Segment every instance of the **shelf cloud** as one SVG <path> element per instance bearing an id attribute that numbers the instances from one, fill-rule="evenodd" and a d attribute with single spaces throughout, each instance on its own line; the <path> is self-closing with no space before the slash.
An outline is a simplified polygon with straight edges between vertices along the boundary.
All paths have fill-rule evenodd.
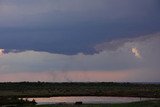
<path id="1" fill-rule="evenodd" d="M 158 0 L 124 0 L 120 1 L 114 0 L 71 0 L 67 1 L 59 0 L 29 0 L 25 1 L 13 0 L 12 1 L 6 0 L 1 0 L 0 3 L 0 41 L 1 39 L 0 46 L 2 48 L 11 50 L 14 49 L 22 51 L 26 50 L 43 51 L 53 53 L 71 55 L 75 55 L 79 53 L 90 54 L 96 53 L 94 46 L 103 42 L 110 42 L 119 39 L 129 38 L 133 38 L 137 37 L 141 35 L 146 35 L 151 33 L 160 32 L 160 21 L 159 6 L 160 4 Z"/>
<path id="2" fill-rule="evenodd" d="M 122 40 L 122 39 L 119 41 L 125 41 L 125 43 L 124 43 L 115 50 L 108 50 L 103 44 L 103 48 L 104 49 L 99 52 L 92 55 L 86 55 L 82 53 L 81 53 L 74 55 L 67 55 L 44 52 L 35 51 L 31 50 L 19 52 L 9 52 L 5 54 L 0 57 L 0 74 L 2 75 L 13 74 L 21 73 L 19 74 L 28 73 L 34 74 L 36 75 L 38 73 L 42 74 L 46 73 L 46 75 L 50 75 L 52 74 L 55 79 L 55 81 L 77 81 L 76 77 L 72 77 L 73 75 L 75 76 L 79 76 L 75 74 L 77 73 L 80 75 L 84 74 L 88 74 L 89 79 L 85 78 L 81 81 L 89 80 L 98 81 L 105 80 L 105 77 L 104 79 L 100 79 L 100 77 L 95 78 L 95 80 L 91 76 L 92 72 L 94 74 L 98 73 L 102 74 L 106 74 L 107 78 L 109 74 L 113 77 L 105 81 L 117 80 L 116 79 L 119 81 L 137 81 L 137 80 L 141 81 L 145 81 L 147 76 L 149 78 L 149 75 L 154 74 L 158 75 L 160 74 L 159 70 L 160 68 L 159 63 L 160 47 L 159 49 L 160 43 L 160 34 L 156 32 L 156 34 L 145 35 L 140 37 L 135 38 L 126 40 Z M 159 77 L 150 77 L 151 79 L 146 81 L 151 81 L 156 79 L 156 81 L 159 81 Z M 63 79 L 57 79 L 56 74 L 58 78 L 61 74 Z M 118 79 L 118 75 L 123 78 Z M 49 76 L 50 78 L 48 81 L 52 81 L 51 80 L 51 76 Z M 124 71 L 127 75 L 123 75 Z M 145 77 L 143 78 L 144 77 L 139 77 L 140 75 Z M 133 80 L 135 79 L 133 78 L 139 78 L 137 79 Z M 137 47 L 135 48 L 132 47 Z M 120 75 L 122 72 L 121 76 Z"/>
<path id="3" fill-rule="evenodd" d="M 160 16 L 159 12 L 160 8 L 160 0 L 0 0 L 0 81 L 38 81 L 39 79 L 42 81 L 143 81 L 141 82 L 150 81 L 155 82 L 160 81 L 160 64 L 159 56 L 160 54 Z"/>

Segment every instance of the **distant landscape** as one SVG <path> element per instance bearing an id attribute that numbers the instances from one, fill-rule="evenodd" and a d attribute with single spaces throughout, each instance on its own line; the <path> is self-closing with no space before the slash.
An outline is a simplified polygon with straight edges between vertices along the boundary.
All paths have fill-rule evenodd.
<path id="1" fill-rule="evenodd" d="M 160 98 L 160 84 L 155 84 L 131 83 L 123 83 L 103 82 L 93 82 L 83 83 L 79 82 L 75 83 L 59 83 L 39 82 L 19 82 L 15 83 L 10 82 L 6 83 L 0 83 L 0 97 L 16 97 L 21 98 L 28 97 L 26 98 L 33 97 L 44 97 L 63 96 L 112 96 L 131 97 L 139 97 L 156 98 Z"/>
<path id="2" fill-rule="evenodd" d="M 0 103 L 1 105 L 6 104 L 11 104 L 15 103 L 22 104 L 34 104 L 35 106 L 36 102 L 34 101 L 29 101 L 26 99 L 31 98 L 44 98 L 48 97 L 65 96 L 106 96 L 121 97 L 130 97 L 149 98 L 160 98 L 160 84 L 146 83 L 124 83 L 104 82 L 84 82 L 86 83 L 80 82 L 74 82 L 66 83 L 68 82 L 61 83 L 41 82 L 6 82 L 4 83 L 0 83 L 0 96 L 1 100 Z M 51 105 L 47 105 L 45 106 L 39 106 L 42 107 L 51 107 Z M 159 100 L 157 100 L 153 103 L 159 104 Z M 83 106 L 81 107 L 88 107 L 88 105 Z M 149 102 L 147 102 L 142 103 L 145 104 Z M 103 106 L 101 105 L 102 107 L 105 105 L 103 103 Z M 96 107 L 95 105 L 92 107 Z M 54 107 L 56 105 L 52 106 Z M 25 99 L 27 100 L 22 100 Z M 136 103 L 131 103 L 134 104 Z"/>

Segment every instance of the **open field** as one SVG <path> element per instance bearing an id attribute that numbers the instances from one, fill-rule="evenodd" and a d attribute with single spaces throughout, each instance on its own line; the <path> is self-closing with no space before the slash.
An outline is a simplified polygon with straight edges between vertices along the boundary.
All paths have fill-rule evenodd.
<path id="1" fill-rule="evenodd" d="M 63 96 L 112 96 L 131 97 L 145 97 L 156 98 L 160 98 L 160 84 L 150 84 L 130 83 L 114 83 L 110 82 L 92 83 L 57 83 L 37 82 L 27 82 L 13 83 L 9 82 L 7 83 L 0 83 L 0 97 L 19 97 L 17 98 L 23 97 L 21 98 L 28 97 L 44 97 Z"/>
<path id="2" fill-rule="evenodd" d="M 30 106 L 33 107 L 160 107 L 160 100 L 154 100 L 150 101 L 146 101 L 138 102 L 130 103 L 116 104 L 89 104 L 75 105 L 40 105 Z"/>

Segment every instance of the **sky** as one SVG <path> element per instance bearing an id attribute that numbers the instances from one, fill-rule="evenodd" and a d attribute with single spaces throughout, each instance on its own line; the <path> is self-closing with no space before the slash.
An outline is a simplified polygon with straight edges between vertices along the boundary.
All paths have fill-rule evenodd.
<path id="1" fill-rule="evenodd" d="M 159 12 L 160 8 L 160 0 L 0 0 L 0 82 L 13 81 L 38 81 L 61 82 L 137 82 L 160 82 L 160 39 L 160 16 Z"/>

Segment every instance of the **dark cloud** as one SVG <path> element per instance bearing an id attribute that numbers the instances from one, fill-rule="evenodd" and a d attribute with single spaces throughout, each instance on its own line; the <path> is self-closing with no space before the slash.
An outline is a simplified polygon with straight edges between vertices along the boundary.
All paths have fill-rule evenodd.
<path id="1" fill-rule="evenodd" d="M 0 0 L 0 13 L 1 17 L 0 22 L 0 47 L 7 49 L 28 50 L 44 51 L 53 53 L 70 54 L 84 53 L 88 54 L 92 54 L 96 52 L 94 48 L 97 44 L 102 43 L 105 41 L 110 41 L 119 39 L 124 38 L 131 38 L 146 34 L 155 32 L 160 31 L 160 23 L 159 4 L 158 0 L 121 0 L 123 1 L 111 0 L 76 0 L 65 1 L 59 0 L 55 1 L 47 0 L 33 0 L 21 1 L 15 0 L 11 1 L 7 0 Z"/>

